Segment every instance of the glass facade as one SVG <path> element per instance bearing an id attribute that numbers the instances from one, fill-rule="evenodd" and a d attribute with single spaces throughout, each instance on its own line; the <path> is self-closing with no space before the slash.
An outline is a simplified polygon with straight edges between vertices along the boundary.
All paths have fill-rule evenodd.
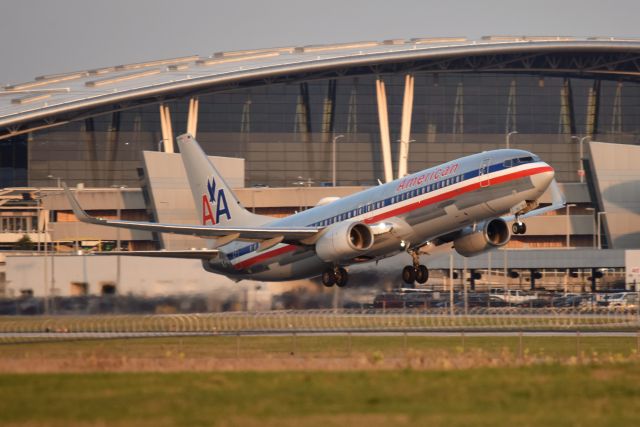
<path id="1" fill-rule="evenodd" d="M 416 73 L 408 171 L 413 172 L 460 156 L 505 146 L 505 135 L 512 131 L 511 146 L 533 151 L 555 167 L 559 181 L 578 181 L 578 137 L 590 135 L 594 140 L 618 143 L 638 143 L 640 138 L 640 85 L 632 82 L 542 76 L 522 74 L 440 73 Z M 337 142 L 337 185 L 372 185 L 384 176 L 381 157 L 375 75 L 344 78 L 260 86 L 200 96 L 197 138 L 208 154 L 246 158 L 246 185 L 290 186 L 301 178 L 319 184 L 332 181 L 332 135 L 344 134 Z M 52 186 L 49 175 L 62 178 L 71 184 L 82 182 L 87 186 L 139 185 L 137 169 L 142 165 L 142 150 L 158 150 L 162 138 L 158 105 L 151 105 L 110 114 L 32 133 L 19 140 L 0 141 L 1 186 Z M 396 170 L 405 75 L 383 75 L 386 86 L 394 168 Z M 186 130 L 188 99 L 169 103 L 174 135 Z"/>

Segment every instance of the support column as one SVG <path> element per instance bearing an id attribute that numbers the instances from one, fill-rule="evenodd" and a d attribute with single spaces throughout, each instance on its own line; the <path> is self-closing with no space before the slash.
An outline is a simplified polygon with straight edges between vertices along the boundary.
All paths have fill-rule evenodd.
<path id="1" fill-rule="evenodd" d="M 560 107 L 559 134 L 571 135 L 575 135 L 576 133 L 575 123 L 573 109 L 573 102 L 571 84 L 569 79 L 565 78 L 560 93 Z"/>
<path id="2" fill-rule="evenodd" d="M 599 80 L 593 81 L 593 86 L 589 89 L 587 105 L 586 130 L 586 135 L 592 137 L 598 132 L 598 120 L 600 101 L 600 89 L 601 85 Z"/>
<path id="3" fill-rule="evenodd" d="M 87 147 L 88 161 L 90 165 L 90 170 L 92 181 L 90 186 L 98 186 L 100 185 L 99 181 L 101 177 L 101 173 L 102 169 L 98 161 L 97 149 L 96 146 L 95 123 L 93 118 L 87 118 L 84 122 L 84 127 L 85 131 L 84 133 L 86 145 Z"/>
<path id="4" fill-rule="evenodd" d="M 621 90 L 622 92 L 622 82 L 618 82 L 616 88 L 615 95 L 613 103 L 611 124 L 610 133 L 617 134 L 622 133 L 622 105 L 621 101 L 622 97 Z"/>
<path id="5" fill-rule="evenodd" d="M 378 112 L 379 119 L 380 133 L 381 148 L 384 168 L 385 182 L 389 182 L 393 181 L 393 175 L 391 153 L 388 117 L 386 91 L 384 81 L 379 78 L 376 81 L 376 88 Z"/>
<path id="6" fill-rule="evenodd" d="M 115 174 L 114 165 L 116 161 L 119 145 L 119 134 L 121 123 L 121 113 L 118 111 L 112 113 L 111 122 L 108 131 L 107 152 L 106 158 L 107 160 L 105 182 L 101 185 L 110 185 L 120 180 L 120 176 L 116 178 Z"/>
<path id="7" fill-rule="evenodd" d="M 453 134 L 464 134 L 464 88 L 461 82 L 457 85 L 453 116 Z"/>
<path id="8" fill-rule="evenodd" d="M 401 178 L 407 175 L 408 167 L 408 159 L 411 127 L 414 91 L 414 77 L 408 73 L 405 78 L 405 89 L 403 101 L 401 133 L 399 148 L 398 169 L 398 178 Z"/>
<path id="9" fill-rule="evenodd" d="M 170 113 L 168 105 L 160 104 L 160 115 L 162 134 L 163 147 L 163 151 L 169 153 L 174 153 L 173 136 L 172 128 L 171 123 Z"/>
<path id="10" fill-rule="evenodd" d="M 323 134 L 323 138 L 324 142 L 328 142 L 329 135 L 334 133 L 335 111 L 337 84 L 337 80 L 329 80 L 328 85 L 327 91 L 327 95 L 324 100 L 323 106 L 322 127 L 321 131 Z"/>
<path id="11" fill-rule="evenodd" d="M 359 79 L 355 78 L 353 84 L 350 94 L 348 106 L 347 133 L 352 134 L 356 134 L 358 131 L 357 108 L 357 88 L 358 80 Z"/>
<path id="12" fill-rule="evenodd" d="M 189 106 L 187 122 L 187 133 L 191 134 L 194 138 L 196 137 L 198 120 L 199 101 L 197 97 L 194 97 L 189 99 Z"/>
<path id="13" fill-rule="evenodd" d="M 241 119 L 240 133 L 244 134 L 251 132 L 251 109 L 252 101 L 249 95 L 243 105 Z"/>

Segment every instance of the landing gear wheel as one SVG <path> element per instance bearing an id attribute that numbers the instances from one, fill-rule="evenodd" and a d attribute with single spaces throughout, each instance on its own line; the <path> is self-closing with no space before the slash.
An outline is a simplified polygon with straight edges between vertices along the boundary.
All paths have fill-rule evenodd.
<path id="1" fill-rule="evenodd" d="M 405 266 L 402 271 L 402 278 L 405 283 L 409 284 L 413 284 L 416 280 L 416 269 L 412 266 Z"/>
<path id="2" fill-rule="evenodd" d="M 429 271 L 427 267 L 423 265 L 419 265 L 419 266 L 415 271 L 415 279 L 419 284 L 423 284 L 427 282 L 429 277 Z"/>
<path id="3" fill-rule="evenodd" d="M 526 224 L 522 222 L 518 221 L 512 224 L 512 230 L 513 234 L 525 234 L 526 232 Z"/>
<path id="4" fill-rule="evenodd" d="M 347 271 L 343 268 L 339 268 L 334 271 L 335 282 L 338 287 L 343 287 L 347 285 L 348 279 L 348 275 Z"/>
<path id="5" fill-rule="evenodd" d="M 336 276 L 333 269 L 328 269 L 330 270 L 325 270 L 322 274 L 322 282 L 325 287 L 332 287 L 336 282 Z"/>

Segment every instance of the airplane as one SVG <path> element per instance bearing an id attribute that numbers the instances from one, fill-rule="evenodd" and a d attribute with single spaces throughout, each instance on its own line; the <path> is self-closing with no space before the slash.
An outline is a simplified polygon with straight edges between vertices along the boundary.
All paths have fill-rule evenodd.
<path id="1" fill-rule="evenodd" d="M 348 281 L 347 267 L 356 263 L 372 262 L 404 252 L 410 255 L 412 263 L 402 268 L 402 278 L 407 284 L 426 283 L 429 276 L 429 269 L 420 262 L 421 249 L 451 243 L 455 251 L 467 258 L 507 244 L 512 236 L 507 223 L 514 220 L 511 230 L 514 235 L 526 233 L 525 218 L 563 207 L 566 203 L 555 181 L 553 168 L 531 152 L 514 149 L 501 149 L 479 153 L 447 162 L 292 215 L 284 218 L 276 218 L 252 213 L 244 208 L 191 134 L 184 134 L 177 138 L 178 143 L 200 221 L 199 225 L 169 224 L 97 218 L 87 215 L 65 183 L 64 188 L 74 213 L 81 222 L 146 231 L 191 235 L 206 239 L 207 250 L 114 252 L 108 254 L 200 259 L 206 271 L 224 275 L 234 280 L 286 281 L 320 276 L 324 286 L 345 286 Z M 550 186 L 552 194 L 552 205 L 540 208 L 537 201 Z"/>

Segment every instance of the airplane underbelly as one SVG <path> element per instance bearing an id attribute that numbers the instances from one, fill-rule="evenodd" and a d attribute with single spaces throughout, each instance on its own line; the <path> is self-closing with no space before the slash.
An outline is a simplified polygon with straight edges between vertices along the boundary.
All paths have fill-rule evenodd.
<path id="1" fill-rule="evenodd" d="M 270 257 L 268 251 L 261 254 L 255 252 L 241 262 L 234 265 L 228 262 L 203 263 L 206 270 L 211 272 L 223 274 L 238 280 L 253 280 L 280 281 L 295 280 L 317 276 L 328 267 L 326 263 L 316 256 L 313 250 L 290 245 L 281 245 L 272 251 L 277 255 Z M 250 263 L 251 256 L 262 257 L 258 262 Z"/>
<path id="2" fill-rule="evenodd" d="M 279 281 L 283 281 L 304 279 L 314 277 L 320 275 L 329 265 L 315 255 L 289 262 L 285 258 L 277 262 L 269 264 L 267 269 L 254 273 L 249 274 L 247 278 L 254 280 Z"/>

